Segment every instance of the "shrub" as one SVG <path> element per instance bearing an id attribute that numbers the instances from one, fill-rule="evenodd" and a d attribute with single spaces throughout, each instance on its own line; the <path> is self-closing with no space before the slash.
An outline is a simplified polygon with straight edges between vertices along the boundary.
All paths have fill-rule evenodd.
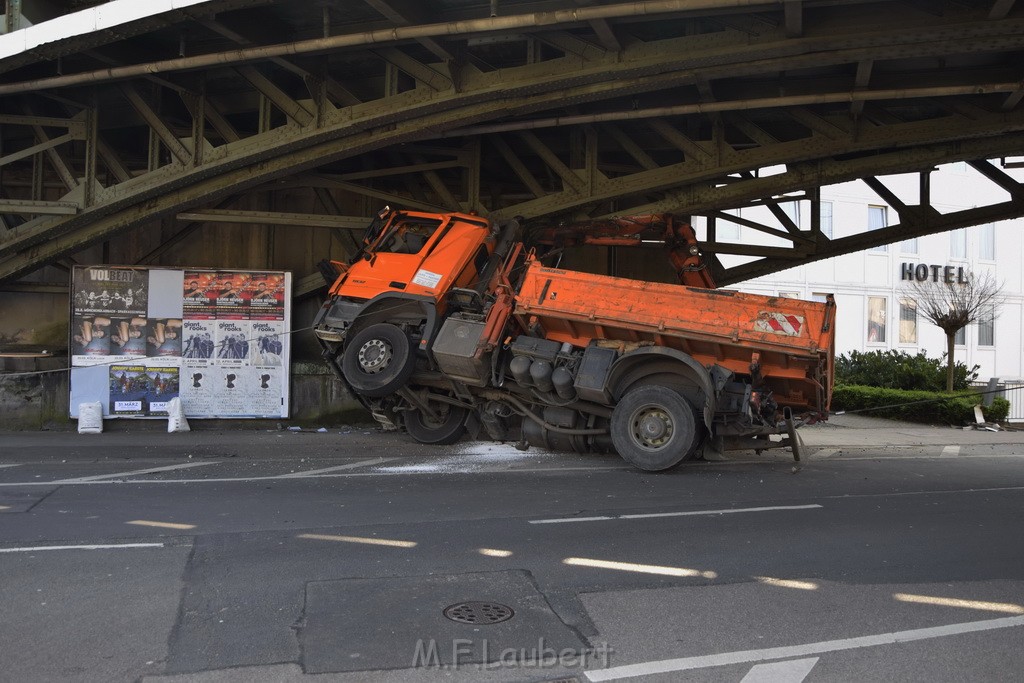
<path id="1" fill-rule="evenodd" d="M 869 416 L 881 417 L 926 423 L 944 423 L 958 425 L 975 422 L 973 407 L 982 403 L 982 396 L 974 392 L 961 392 L 937 396 L 933 391 L 914 391 L 855 385 L 837 385 L 833 391 L 832 406 L 833 411 L 857 411 Z M 1009 401 L 997 396 L 990 407 L 983 407 L 984 418 L 989 422 L 1004 422 L 1008 416 L 1010 405 Z M 864 410 L 873 408 L 879 410 Z"/>
<path id="2" fill-rule="evenodd" d="M 863 353 L 856 351 L 836 357 L 835 380 L 837 384 L 856 385 L 909 390 L 944 391 L 946 386 L 946 354 L 937 359 L 928 358 L 923 351 L 914 355 L 901 351 L 889 350 Z M 978 375 L 978 364 L 969 370 L 963 362 L 955 362 L 954 367 L 954 391 L 966 390 Z"/>

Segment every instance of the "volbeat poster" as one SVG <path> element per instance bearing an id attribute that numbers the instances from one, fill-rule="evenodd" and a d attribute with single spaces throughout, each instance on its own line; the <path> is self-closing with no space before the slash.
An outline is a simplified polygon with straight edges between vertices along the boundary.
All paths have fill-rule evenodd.
<path id="1" fill-rule="evenodd" d="M 147 312 L 148 296 L 148 269 L 103 266 L 101 267 L 76 267 L 73 272 L 73 314 L 78 317 L 85 318 L 99 314 L 109 318 L 111 316 L 145 316 Z"/>

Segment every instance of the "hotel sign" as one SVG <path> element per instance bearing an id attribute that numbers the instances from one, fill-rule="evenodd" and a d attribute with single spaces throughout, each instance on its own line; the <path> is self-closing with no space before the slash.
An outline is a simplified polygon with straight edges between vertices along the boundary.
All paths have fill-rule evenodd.
<path id="1" fill-rule="evenodd" d="M 906 263 L 901 263 L 901 280 L 923 282 L 929 280 L 936 282 L 968 284 L 967 274 L 962 266 L 949 266 Z"/>

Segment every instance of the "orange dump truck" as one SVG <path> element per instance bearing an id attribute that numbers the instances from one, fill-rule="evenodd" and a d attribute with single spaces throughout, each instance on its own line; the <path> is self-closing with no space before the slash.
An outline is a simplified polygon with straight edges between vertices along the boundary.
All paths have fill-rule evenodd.
<path id="1" fill-rule="evenodd" d="M 835 305 L 831 300 L 821 303 L 716 290 L 691 227 L 666 215 L 631 217 L 535 231 L 530 241 L 541 249 L 586 244 L 663 244 L 684 285 L 660 284 L 565 270 L 548 265 L 521 241 L 518 221 L 498 226 L 479 216 L 384 210 L 367 230 L 361 251 L 349 263 L 334 263 L 337 277 L 313 326 L 328 363 L 385 428 L 404 428 L 417 442 L 450 445 L 465 434 L 557 450 L 615 452 L 641 470 L 663 470 L 713 451 L 738 448 L 765 449 L 788 443 L 798 458 L 794 427 L 827 417 L 833 374 Z"/>

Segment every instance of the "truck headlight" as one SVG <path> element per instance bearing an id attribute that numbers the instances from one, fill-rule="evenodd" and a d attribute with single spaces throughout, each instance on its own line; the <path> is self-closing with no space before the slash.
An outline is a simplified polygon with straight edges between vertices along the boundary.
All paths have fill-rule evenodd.
<path id="1" fill-rule="evenodd" d="M 344 332 L 328 328 L 318 328 L 313 331 L 319 339 L 330 342 L 335 342 L 339 343 L 343 341 L 345 336 Z"/>

